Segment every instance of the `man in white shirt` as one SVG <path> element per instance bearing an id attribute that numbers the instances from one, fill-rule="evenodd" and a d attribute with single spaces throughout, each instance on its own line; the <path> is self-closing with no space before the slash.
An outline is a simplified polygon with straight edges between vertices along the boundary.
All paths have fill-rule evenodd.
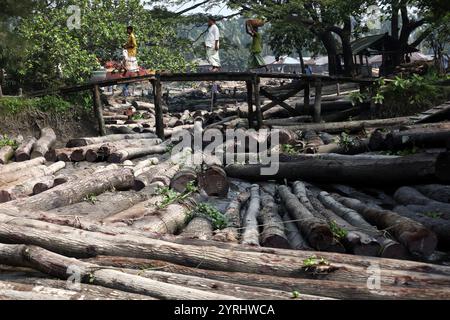
<path id="1" fill-rule="evenodd" d="M 212 66 L 212 71 L 219 71 L 221 67 L 220 55 L 219 54 L 220 33 L 219 29 L 216 24 L 216 20 L 212 17 L 208 17 L 208 24 L 209 28 L 205 37 L 205 41 L 206 53 L 207 59 Z"/>

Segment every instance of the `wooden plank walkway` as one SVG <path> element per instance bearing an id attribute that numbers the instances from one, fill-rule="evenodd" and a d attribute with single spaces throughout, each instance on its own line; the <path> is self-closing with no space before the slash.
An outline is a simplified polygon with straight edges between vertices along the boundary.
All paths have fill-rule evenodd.
<path id="1" fill-rule="evenodd" d="M 239 81 L 246 82 L 248 101 L 248 118 L 250 126 L 259 129 L 263 124 L 261 101 L 260 96 L 264 95 L 274 102 L 263 107 L 265 111 L 277 105 L 280 105 L 293 113 L 292 108 L 284 102 L 287 98 L 305 89 L 305 97 L 309 97 L 310 87 L 314 86 L 317 92 L 321 92 L 322 84 L 345 83 L 357 83 L 362 87 L 372 86 L 377 82 L 375 78 L 364 79 L 360 78 L 337 77 L 321 75 L 287 74 L 281 73 L 226 72 L 186 73 L 179 73 L 161 72 L 154 75 L 144 75 L 105 80 L 96 82 L 91 82 L 79 85 L 35 92 L 27 96 L 34 97 L 55 94 L 65 94 L 84 91 L 92 91 L 94 98 L 94 110 L 98 120 L 100 135 L 105 135 L 105 125 L 102 112 L 101 102 L 99 98 L 99 89 L 103 87 L 149 81 L 153 87 L 156 118 L 156 132 L 159 137 L 164 139 L 164 130 L 162 104 L 162 83 L 167 82 L 222 81 Z M 261 90 L 261 80 L 263 78 L 296 80 L 297 89 L 284 96 L 273 95 L 265 89 Z M 321 106 L 321 93 L 315 104 L 315 120 L 320 122 Z"/>
<path id="2" fill-rule="evenodd" d="M 411 117 L 411 119 L 414 123 L 418 124 L 422 123 L 426 123 L 430 121 L 434 121 L 434 119 L 443 117 L 448 116 L 446 117 L 450 118 L 450 101 L 447 101 L 447 102 L 428 110 L 415 115 Z"/>

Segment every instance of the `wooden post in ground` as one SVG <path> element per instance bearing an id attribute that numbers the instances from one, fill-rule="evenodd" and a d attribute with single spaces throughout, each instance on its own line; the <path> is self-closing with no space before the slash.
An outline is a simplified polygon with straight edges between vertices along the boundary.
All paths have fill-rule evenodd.
<path id="1" fill-rule="evenodd" d="M 374 117 L 377 110 L 377 106 L 375 102 L 374 98 L 376 94 L 376 87 L 375 85 L 371 85 L 369 89 L 370 107 L 370 114 L 372 119 Z"/>
<path id="2" fill-rule="evenodd" d="M 340 96 L 341 95 L 340 84 L 338 81 L 336 84 L 337 92 L 337 96 Z"/>
<path id="3" fill-rule="evenodd" d="M 304 111 L 305 109 L 308 113 L 306 114 L 309 114 L 310 110 L 310 84 L 308 80 L 305 85 L 304 94 Z"/>
<path id="4" fill-rule="evenodd" d="M 106 128 L 103 116 L 102 105 L 100 94 L 100 89 L 98 85 L 95 85 L 93 90 L 94 92 L 94 112 L 96 117 L 98 121 L 99 129 L 99 133 L 102 137 L 106 135 Z"/>
<path id="5" fill-rule="evenodd" d="M 159 138 L 163 140 L 165 140 L 164 131 L 163 114 L 162 103 L 161 99 L 162 97 L 162 89 L 161 78 L 160 74 L 157 74 L 155 80 L 153 81 L 154 93 L 155 116 L 156 118 L 156 133 Z"/>
<path id="6" fill-rule="evenodd" d="M 247 91 L 248 112 L 248 117 L 249 127 L 250 129 L 253 125 L 253 85 L 251 81 L 246 81 Z"/>
<path id="7" fill-rule="evenodd" d="M 256 129 L 258 130 L 262 128 L 263 122 L 261 107 L 260 90 L 260 78 L 257 76 L 255 76 L 253 81 L 254 87 L 255 102 L 256 110 L 256 116 L 257 124 Z"/>
<path id="8" fill-rule="evenodd" d="M 2 87 L 0 83 L 0 98 L 4 97 L 3 96 Z"/>
<path id="9" fill-rule="evenodd" d="M 316 123 L 320 123 L 321 121 L 321 112 L 322 92 L 322 82 L 319 80 L 315 82 L 315 94 L 314 113 L 314 122 Z"/>

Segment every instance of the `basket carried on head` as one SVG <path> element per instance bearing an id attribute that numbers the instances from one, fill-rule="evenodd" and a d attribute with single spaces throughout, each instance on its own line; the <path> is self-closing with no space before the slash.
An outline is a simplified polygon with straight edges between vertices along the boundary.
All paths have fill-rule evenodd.
<path id="1" fill-rule="evenodd" d="M 247 25 L 248 25 L 254 28 L 257 27 L 261 27 L 265 25 L 266 23 L 267 22 L 261 19 L 250 19 L 246 21 Z"/>

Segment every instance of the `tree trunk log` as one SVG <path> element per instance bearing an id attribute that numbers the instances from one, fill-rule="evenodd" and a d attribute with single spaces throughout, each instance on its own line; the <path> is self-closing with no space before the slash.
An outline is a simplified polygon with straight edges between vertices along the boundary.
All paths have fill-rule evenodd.
<path id="1" fill-rule="evenodd" d="M 34 167 L 27 171 L 22 170 L 18 172 L 13 172 L 7 173 L 0 177 L 0 185 L 6 185 L 6 189 L 8 186 L 16 185 L 27 181 L 28 180 L 41 177 L 48 175 L 52 175 L 66 166 L 65 162 L 58 162 L 48 167 L 43 165 L 42 166 Z"/>
<path id="2" fill-rule="evenodd" d="M 300 291 L 300 299 L 302 299 L 302 294 L 343 299 L 357 300 L 380 299 L 394 300 L 405 299 L 445 299 L 449 294 L 443 288 L 437 289 L 424 290 L 421 288 L 400 288 L 395 285 L 390 286 L 384 285 L 381 290 L 369 290 L 366 283 L 345 282 L 325 280 L 292 278 L 258 274 L 252 274 L 237 272 L 233 272 L 215 271 L 189 267 L 184 266 L 163 261 L 118 257 L 112 257 L 100 256 L 85 261 L 104 266 L 110 266 L 118 268 L 137 268 L 141 269 L 150 266 L 168 272 L 193 276 L 204 277 L 215 280 L 224 282 L 257 287 L 291 292 Z"/>
<path id="3" fill-rule="evenodd" d="M 240 236 L 240 231 L 242 226 L 240 213 L 243 206 L 248 200 L 250 196 L 248 193 L 244 192 L 237 195 L 230 203 L 225 213 L 228 223 L 228 227 L 222 230 L 217 231 L 214 236 L 214 240 L 218 241 L 227 242 L 238 243 Z"/>
<path id="4" fill-rule="evenodd" d="M 212 247 L 205 248 L 200 246 L 175 244 L 159 240 L 140 238 L 129 236 L 111 236 L 86 232 L 66 227 L 56 226 L 60 233 L 48 230 L 19 226 L 21 219 L 13 219 L 9 216 L 0 227 L 0 240 L 6 243 L 27 243 L 40 246 L 55 252 L 77 257 L 91 257 L 99 255 L 106 255 L 136 257 L 149 257 L 190 266 L 202 265 L 202 268 L 225 271 L 267 274 L 277 276 L 287 276 L 305 278 L 312 278 L 319 277 L 325 280 L 331 280 L 367 284 L 367 269 L 346 263 L 334 263 L 332 259 L 343 259 L 347 261 L 351 256 L 336 254 L 295 251 L 299 256 L 283 256 L 272 254 L 229 250 Z M 397 261 L 391 260 L 399 269 L 402 264 L 408 264 L 420 271 L 425 269 L 428 273 L 402 270 L 382 270 L 381 277 L 381 284 L 395 284 L 409 287 L 436 288 L 450 285 L 448 277 L 449 268 L 427 264 Z M 315 254 L 329 260 L 330 265 L 309 269 L 302 268 L 303 261 Z M 386 263 L 381 259 L 369 260 L 371 259 L 357 256 L 359 263 L 380 262 L 380 266 Z M 3 247 L 0 256 L 9 256 Z M 435 269 L 442 270 L 442 274 L 430 273 Z M 2 263 L 12 265 L 11 261 L 1 260 Z"/>
<path id="5" fill-rule="evenodd" d="M 362 230 L 352 225 L 329 209 L 325 208 L 323 204 L 310 192 L 309 198 L 315 210 L 325 217 L 330 225 L 333 223 L 338 227 L 345 231 L 345 235 L 341 236 L 341 241 L 349 252 L 356 255 L 367 256 L 378 256 L 381 251 L 381 245 L 375 237 L 366 233 Z"/>
<path id="6" fill-rule="evenodd" d="M 15 185 L 9 188 L 0 190 L 0 203 L 8 202 L 17 199 L 21 198 L 25 198 L 32 195 L 34 188 L 37 184 L 51 180 L 53 182 L 55 176 L 51 175 L 49 176 L 39 177 L 26 181 L 21 184 Z"/>
<path id="7" fill-rule="evenodd" d="M 284 206 L 293 220 L 297 223 L 298 228 L 305 237 L 310 245 L 317 250 L 323 250 L 331 245 L 334 237 L 329 227 L 325 222 L 318 219 L 301 203 L 294 194 L 293 195 L 287 186 L 280 186 L 278 189 L 278 193 Z"/>
<path id="8" fill-rule="evenodd" d="M 31 158 L 33 159 L 39 157 L 44 157 L 47 152 L 51 149 L 56 142 L 56 135 L 52 128 L 45 128 L 41 130 L 41 132 L 40 139 L 35 142 L 33 146 L 33 150 L 31 154 Z"/>
<path id="9" fill-rule="evenodd" d="M 124 161 L 149 155 L 154 154 L 163 154 L 167 152 L 167 147 L 162 145 L 157 146 L 151 146 L 136 148 L 128 148 L 112 153 L 108 158 L 108 162 L 113 163 L 123 163 Z"/>
<path id="10" fill-rule="evenodd" d="M 81 147 L 91 145 L 120 141 L 124 140 L 147 139 L 153 139 L 157 138 L 155 134 L 149 133 L 145 133 L 143 134 L 135 134 L 113 135 L 109 135 L 102 137 L 85 138 L 73 139 L 68 142 L 66 147 L 68 148 Z"/>
<path id="11" fill-rule="evenodd" d="M 430 256 L 434 251 L 437 244 L 437 239 L 435 234 L 421 224 L 408 218 L 403 217 L 392 211 L 376 209 L 368 207 L 363 203 L 357 200 L 340 197 L 338 197 L 338 200 L 345 205 L 359 212 L 368 221 L 374 224 L 380 229 L 385 229 L 392 233 L 398 241 L 407 247 L 412 254 L 416 254 L 420 256 Z"/>
<path id="12" fill-rule="evenodd" d="M 289 242 L 291 248 L 295 250 L 302 250 L 307 251 L 312 249 L 308 244 L 301 234 L 298 228 L 297 227 L 295 222 L 292 222 L 292 220 L 286 210 L 282 206 L 284 214 L 283 213 L 283 219 L 285 228 L 285 232 Z"/>
<path id="13" fill-rule="evenodd" d="M 218 166 L 211 166 L 198 176 L 199 187 L 206 192 L 207 195 L 210 196 L 227 197 L 229 190 L 229 185 L 226 172 L 222 168 Z"/>
<path id="14" fill-rule="evenodd" d="M 398 189 L 394 196 L 395 200 L 401 204 L 406 205 L 418 205 L 427 207 L 433 210 L 438 211 L 442 215 L 441 217 L 447 220 L 450 220 L 450 204 L 436 201 L 429 198 L 425 196 L 421 193 L 415 189 L 410 187 L 403 187 Z"/>
<path id="15" fill-rule="evenodd" d="M 188 184 L 191 183 L 195 183 L 197 180 L 197 174 L 194 169 L 190 168 L 183 168 L 183 169 L 176 173 L 174 177 L 172 179 L 170 184 L 170 188 L 176 191 L 176 192 L 183 193 L 185 192 Z"/>
<path id="16" fill-rule="evenodd" d="M 419 185 L 414 187 L 426 196 L 436 201 L 447 203 L 450 203 L 450 186 L 440 185 Z"/>
<path id="17" fill-rule="evenodd" d="M 45 162 L 45 158 L 41 157 L 35 159 L 18 163 L 13 163 L 6 165 L 0 167 L 0 176 L 4 175 L 4 174 L 16 171 L 19 171 L 23 169 L 27 169 L 44 164 Z"/>
<path id="18" fill-rule="evenodd" d="M 35 246 L 15 245 L 6 245 L 0 244 L 0 261 L 5 261 L 14 265 L 30 267 L 59 278 L 66 279 L 70 276 L 67 272 L 70 267 L 76 268 L 80 273 L 82 283 L 91 282 L 92 284 L 139 294 L 142 294 L 161 299 L 188 299 L 211 300 L 233 299 L 233 297 L 217 294 L 165 283 L 113 270 L 104 269 L 96 265 L 68 258 Z"/>
<path id="19" fill-rule="evenodd" d="M 31 159 L 31 152 L 34 144 L 37 140 L 33 137 L 28 137 L 17 149 L 15 152 L 15 160 L 16 162 L 20 162 L 27 161 Z"/>
<path id="20" fill-rule="evenodd" d="M 261 203 L 260 190 L 259 185 L 252 185 L 250 193 L 250 198 L 248 208 L 246 212 L 245 217 L 243 217 L 243 223 L 244 231 L 242 235 L 242 244 L 254 246 L 260 246 L 259 238 L 258 215 L 259 217 L 261 207 Z"/>
<path id="21" fill-rule="evenodd" d="M 320 158 L 312 158 L 298 161 L 291 163 L 279 163 L 279 169 L 276 174 L 269 176 L 265 176 L 261 175 L 261 169 L 267 166 L 259 165 L 243 165 L 237 164 L 226 166 L 226 172 L 230 177 L 253 181 L 270 179 L 277 180 L 287 179 L 291 181 L 296 180 L 302 180 L 329 183 L 341 183 L 371 185 L 401 184 L 440 181 L 446 182 L 450 181 L 450 153 L 443 153 L 437 156 L 435 155 L 423 154 L 397 158 L 389 158 L 378 160 L 363 159 L 333 160 L 324 160 Z"/>
<path id="22" fill-rule="evenodd" d="M 433 218 L 422 214 L 418 212 L 415 212 L 404 206 L 397 206 L 392 210 L 403 216 L 411 219 L 420 223 L 435 233 L 438 239 L 438 247 L 448 251 L 450 248 L 450 222 L 439 218 Z"/>
<path id="23" fill-rule="evenodd" d="M 278 207 L 275 203 L 273 196 L 267 194 L 263 194 L 261 198 L 261 204 L 262 208 L 259 217 L 260 224 L 263 228 L 260 239 L 261 244 L 266 247 L 282 248 L 289 249 L 290 247 L 289 243 L 284 230 L 285 230 L 283 222 L 280 216 L 278 211 Z"/>
<path id="24" fill-rule="evenodd" d="M 133 186 L 134 176 L 131 170 L 127 169 L 111 170 L 93 174 L 73 182 L 69 182 L 54 188 L 48 191 L 30 198 L 26 199 L 17 200 L 9 203 L 9 205 L 18 207 L 23 210 L 50 210 L 75 203 L 81 202 L 87 195 L 97 195 L 102 193 L 109 189 L 114 188 L 120 190 L 129 189 Z"/>
<path id="25" fill-rule="evenodd" d="M 190 221 L 187 226 L 180 235 L 182 237 L 195 239 L 206 240 L 211 240 L 213 236 L 213 228 L 211 223 L 208 219 L 200 217 L 196 217 Z"/>
<path id="26" fill-rule="evenodd" d="M 288 129 L 298 131 L 298 130 L 305 131 L 320 131 L 332 133 L 340 133 L 344 131 L 350 131 L 354 132 L 369 128 L 375 128 L 381 126 L 394 126 L 407 124 L 411 122 L 410 117 L 403 117 L 401 118 L 384 119 L 376 120 L 371 120 L 355 121 L 327 123 L 313 124 L 306 124 L 291 126 L 274 126 L 274 128 L 281 129 Z"/>

